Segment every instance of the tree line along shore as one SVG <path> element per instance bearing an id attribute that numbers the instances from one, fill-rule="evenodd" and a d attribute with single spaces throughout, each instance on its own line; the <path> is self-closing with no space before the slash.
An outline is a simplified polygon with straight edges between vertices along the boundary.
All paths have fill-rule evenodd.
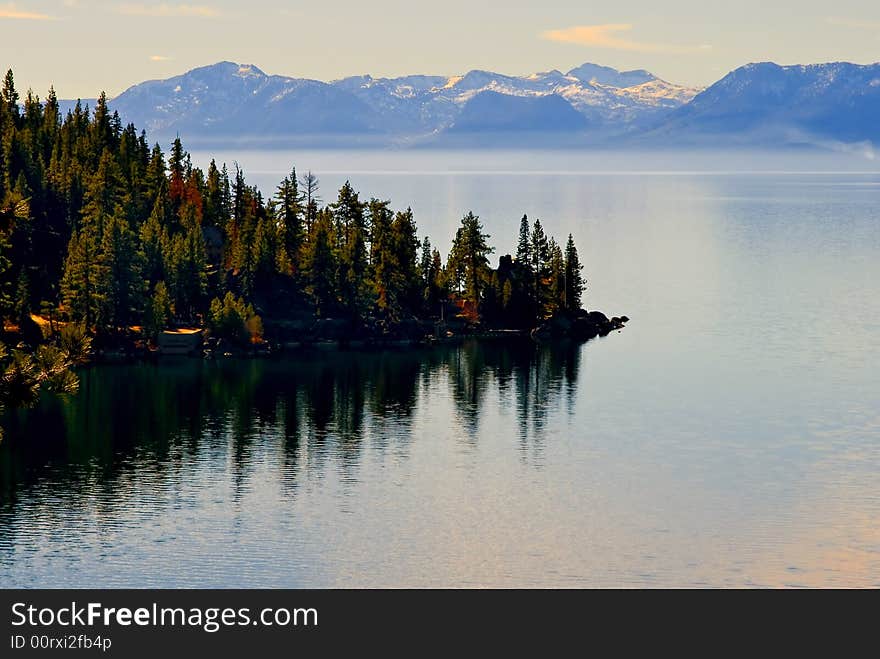
<path id="1" fill-rule="evenodd" d="M 92 110 L 79 104 L 62 117 L 53 89 L 44 101 L 29 91 L 22 99 L 9 70 L 0 91 L 0 307 L 5 343 L 18 346 L 0 357 L 6 370 L 30 358 L 37 364 L 39 348 L 55 347 L 59 364 L 79 364 L 87 351 L 151 350 L 160 335 L 176 328 L 199 328 L 224 350 L 244 350 L 260 345 L 323 341 L 388 342 L 503 331 L 587 338 L 619 328 L 625 321 L 581 310 L 586 283 L 578 252 L 570 234 L 563 243 L 546 234 L 540 221 L 521 217 L 516 255 L 501 255 L 495 268 L 489 262 L 494 250 L 477 215 L 464 214 L 445 259 L 427 236 L 420 237 L 412 210 L 393 210 L 390 201 L 363 197 L 347 182 L 325 203 L 316 175 L 290 170 L 269 199 L 247 182 L 241 169 L 211 162 L 206 171 L 193 165 L 179 138 L 174 140 L 167 157 L 158 144 L 150 146 L 146 134 L 109 111 L 103 93 Z M 45 376 L 55 366 L 33 366 Z"/>

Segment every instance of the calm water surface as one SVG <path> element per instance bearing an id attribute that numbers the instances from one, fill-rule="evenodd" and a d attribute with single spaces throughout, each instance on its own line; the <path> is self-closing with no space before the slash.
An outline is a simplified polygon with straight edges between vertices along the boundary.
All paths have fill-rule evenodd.
<path id="1" fill-rule="evenodd" d="M 591 281 L 586 306 L 633 318 L 625 331 L 581 346 L 479 345 L 373 354 L 308 354 L 277 361 L 177 361 L 154 365 L 96 367 L 83 373 L 82 392 L 70 402 L 48 399 L 37 409 L 8 416 L 0 456 L 0 586 L 771 586 L 880 586 L 880 165 L 857 156 L 696 155 L 687 157 L 555 153 L 345 153 L 230 152 L 219 155 L 269 192 L 292 164 L 318 172 L 325 200 L 347 178 L 364 193 L 412 206 L 422 231 L 444 248 L 464 211 L 479 213 L 500 252 L 513 250 L 519 218 L 524 211 L 560 238 L 573 232 Z"/>

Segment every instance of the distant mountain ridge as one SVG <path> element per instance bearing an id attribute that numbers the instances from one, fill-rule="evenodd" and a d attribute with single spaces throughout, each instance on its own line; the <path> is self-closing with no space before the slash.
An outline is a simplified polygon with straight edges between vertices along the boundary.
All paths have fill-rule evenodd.
<path id="1" fill-rule="evenodd" d="M 644 134 L 644 138 L 660 142 L 697 143 L 725 142 L 782 144 L 837 142 L 844 143 L 870 142 L 880 146 L 880 63 L 863 65 L 841 62 L 822 64 L 785 66 L 767 62 L 748 64 L 733 71 L 658 122 Z"/>
<path id="2" fill-rule="evenodd" d="M 306 137 L 318 142 L 335 136 L 348 139 L 367 138 L 382 143 L 440 141 L 446 133 L 457 134 L 475 130 L 539 133 L 626 131 L 657 118 L 691 99 L 699 91 L 663 81 L 645 71 L 622 72 L 588 63 L 565 74 L 555 70 L 526 76 L 512 76 L 477 70 L 453 77 L 414 75 L 395 78 L 374 78 L 366 74 L 329 82 L 267 74 L 254 65 L 221 62 L 163 80 L 153 80 L 134 85 L 110 101 L 111 108 L 119 112 L 125 123 L 130 121 L 162 140 L 179 134 L 189 140 Z"/>
<path id="3" fill-rule="evenodd" d="M 158 140 L 180 135 L 190 142 L 204 140 L 222 143 L 238 140 L 271 143 L 299 140 L 314 145 L 464 144 L 480 136 L 480 144 L 516 145 L 528 137 L 568 144 L 634 145 L 750 144 L 773 145 L 880 142 L 880 66 L 843 63 L 784 66 L 772 63 L 752 63 L 736 69 L 703 91 L 669 83 L 644 70 L 620 71 L 588 62 L 565 73 L 555 70 L 517 77 L 476 69 L 459 76 L 412 75 L 393 78 L 354 76 L 329 82 L 267 74 L 254 65 L 221 62 L 166 79 L 138 83 L 110 101 L 111 108 Z"/>

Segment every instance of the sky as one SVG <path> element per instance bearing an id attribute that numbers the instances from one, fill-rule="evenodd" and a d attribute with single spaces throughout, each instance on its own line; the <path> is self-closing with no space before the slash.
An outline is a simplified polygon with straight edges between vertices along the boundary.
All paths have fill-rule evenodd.
<path id="1" fill-rule="evenodd" d="M 117 0 L 0 0 L 0 67 L 13 68 L 19 88 L 31 88 L 42 97 L 53 84 L 60 98 L 93 98 L 103 89 L 110 97 L 143 80 L 171 77 L 189 69 L 223 60 L 254 64 L 268 73 L 327 80 L 367 73 L 378 77 L 420 73 L 455 76 L 476 68 L 511 74 L 526 74 L 554 69 L 566 71 L 587 61 L 623 69 L 644 68 L 671 82 L 705 87 L 744 63 L 769 60 L 784 64 L 844 61 L 869 63 L 880 60 L 880 3 L 868 0 L 804 1 L 741 0 L 720 5 L 704 0 L 616 0 L 611 2 L 575 0 L 448 0 L 423 4 L 407 0 L 288 1 L 278 0 L 188 0 L 184 3 Z"/>

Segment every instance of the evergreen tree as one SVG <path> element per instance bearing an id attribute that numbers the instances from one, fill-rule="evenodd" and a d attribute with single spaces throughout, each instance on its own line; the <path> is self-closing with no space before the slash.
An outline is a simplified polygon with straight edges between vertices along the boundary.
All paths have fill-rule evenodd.
<path id="1" fill-rule="evenodd" d="M 110 216 L 124 213 L 125 192 L 121 172 L 109 147 L 102 152 L 97 169 L 94 174 L 89 180 L 84 199 L 84 205 L 82 209 L 82 226 L 85 231 L 94 232 L 99 241 L 102 235 L 105 223 Z"/>
<path id="2" fill-rule="evenodd" d="M 112 150 L 114 146 L 113 129 L 105 92 L 101 92 L 96 103 L 93 119 L 90 128 L 90 133 L 91 150 L 95 157 L 101 157 L 105 150 Z"/>
<path id="3" fill-rule="evenodd" d="M 17 125 L 20 116 L 19 103 L 19 95 L 15 88 L 13 71 L 10 68 L 5 75 L 2 90 L 0 93 L 0 102 L 2 102 L 2 117 L 9 127 L 13 127 Z"/>
<path id="4" fill-rule="evenodd" d="M 103 294 L 106 288 L 107 269 L 101 257 L 97 235 L 90 230 L 74 231 L 69 244 L 61 285 L 61 289 L 65 307 L 71 320 L 75 322 L 82 322 L 89 332 L 93 325 L 103 322 L 104 299 Z"/>
<path id="5" fill-rule="evenodd" d="M 489 235 L 483 233 L 483 228 L 477 216 L 470 212 L 462 218 L 461 227 L 457 230 L 450 254 L 447 270 L 454 272 L 458 289 L 462 292 L 466 301 L 472 303 L 475 311 L 478 311 L 483 292 L 491 276 L 488 259 L 488 255 L 495 251 L 487 243 Z"/>
<path id="6" fill-rule="evenodd" d="M 582 275 L 583 266 L 580 262 L 579 256 L 571 234 L 569 234 L 565 250 L 565 294 L 564 299 L 565 307 L 570 310 L 575 311 L 580 310 L 582 303 L 582 296 L 586 286 L 586 281 Z"/>
<path id="7" fill-rule="evenodd" d="M 171 244 L 167 224 L 168 205 L 164 193 L 165 188 L 163 187 L 157 197 L 153 208 L 147 220 L 141 226 L 139 232 L 139 238 L 143 255 L 144 277 L 150 287 L 160 280 L 167 279 L 168 266 L 166 262 L 169 258 Z"/>
<path id="8" fill-rule="evenodd" d="M 251 247 L 252 255 L 250 260 L 253 264 L 253 274 L 254 290 L 262 290 L 270 284 L 276 267 L 276 234 L 269 220 L 259 219 L 256 224 L 253 240 Z"/>
<path id="9" fill-rule="evenodd" d="M 545 314 L 550 315 L 563 306 L 565 281 L 565 273 L 564 258 L 562 250 L 554 238 L 549 239 L 548 250 L 549 255 L 548 264 L 548 270 L 549 280 L 547 300 L 545 302 Z"/>
<path id="10" fill-rule="evenodd" d="M 247 303 L 242 298 L 238 298 L 228 291 L 222 301 L 218 297 L 211 301 L 208 320 L 212 334 L 217 337 L 229 340 L 240 345 L 244 345 L 262 336 L 262 322 L 255 312 L 253 306 Z"/>
<path id="11" fill-rule="evenodd" d="M 328 211 L 322 211 L 316 216 L 308 242 L 304 246 L 302 257 L 302 263 L 306 284 L 306 291 L 311 298 L 315 307 L 316 316 L 326 316 L 334 307 L 336 283 L 335 278 L 337 266 L 333 248 L 333 237 L 332 214 Z"/>
<path id="12" fill-rule="evenodd" d="M 536 315 L 543 315 L 545 307 L 548 302 L 549 293 L 548 289 L 549 279 L 549 260 L 550 256 L 548 240 L 539 219 L 536 219 L 532 230 L 530 251 L 531 259 L 531 274 L 533 278 L 532 297 Z"/>
<path id="13" fill-rule="evenodd" d="M 311 236 L 312 224 L 316 218 L 319 206 L 321 201 L 318 196 L 319 186 L 319 179 L 310 171 L 299 180 L 302 187 L 302 196 L 304 207 L 305 235 Z"/>
<path id="14" fill-rule="evenodd" d="M 171 299 L 166 285 L 164 281 L 158 281 L 155 286 L 151 297 L 147 305 L 144 321 L 145 332 L 148 337 L 155 341 L 158 334 L 166 328 L 173 317 L 174 313 Z"/>
<path id="15" fill-rule="evenodd" d="M 421 277 L 422 290 L 426 292 L 432 282 L 431 275 L 432 253 L 432 247 L 429 237 L 425 236 L 421 244 L 421 250 L 419 270 Z"/>
<path id="16" fill-rule="evenodd" d="M 104 322 L 114 328 L 127 327 L 139 318 L 143 303 L 144 288 L 143 269 L 143 255 L 138 249 L 136 236 L 123 216 L 113 215 L 108 218 L 103 232 L 100 258 L 107 275 L 99 280 L 98 290 L 105 306 Z"/>
<path id="17" fill-rule="evenodd" d="M 209 165 L 205 187 L 203 225 L 223 228 L 225 224 L 229 214 L 226 196 L 228 192 L 228 177 L 225 182 L 227 190 L 224 194 L 224 182 L 223 177 L 213 158 Z"/>
<path id="18" fill-rule="evenodd" d="M 202 234 L 199 228 L 195 227 L 185 234 L 179 233 L 172 238 L 168 271 L 170 276 L 172 299 L 177 317 L 186 322 L 194 322 L 207 292 L 207 265 Z"/>
<path id="19" fill-rule="evenodd" d="M 280 240 L 278 261 L 288 266 L 291 272 L 295 272 L 298 264 L 298 256 L 303 240 L 302 200 L 299 193 L 297 175 L 294 167 L 290 175 L 285 177 L 277 189 L 275 198 L 276 204 L 275 214 Z"/>
<path id="20" fill-rule="evenodd" d="M 400 276 L 393 232 L 393 213 L 390 208 L 390 202 L 373 199 L 368 204 L 372 234 L 370 264 L 371 264 L 373 292 L 376 305 L 381 312 L 385 312 L 396 316 L 399 312 L 398 292 L 400 288 L 399 280 Z"/>
<path id="21" fill-rule="evenodd" d="M 348 181 L 339 190 L 337 201 L 331 205 L 334 221 L 338 271 L 337 279 L 340 302 L 353 318 L 359 317 L 365 309 L 368 295 L 366 280 L 368 262 L 367 257 L 367 231 L 364 205 Z"/>
<path id="22" fill-rule="evenodd" d="M 519 237 L 517 246 L 516 259 L 517 263 L 522 267 L 531 270 L 532 264 L 532 252 L 531 237 L 527 215 L 524 214 L 521 219 L 519 231 Z"/>
<path id="23" fill-rule="evenodd" d="M 182 145 L 181 139 L 177 136 L 173 142 L 168 163 L 169 175 L 169 196 L 173 209 L 176 211 L 184 195 L 185 176 L 187 155 Z"/>
<path id="24" fill-rule="evenodd" d="M 418 232 L 413 213 L 411 207 L 396 213 L 392 227 L 394 252 L 397 264 L 399 278 L 398 283 L 399 289 L 395 293 L 403 310 L 409 313 L 417 311 L 420 305 L 421 279 L 418 265 L 418 256 L 419 242 L 417 236 Z"/>

